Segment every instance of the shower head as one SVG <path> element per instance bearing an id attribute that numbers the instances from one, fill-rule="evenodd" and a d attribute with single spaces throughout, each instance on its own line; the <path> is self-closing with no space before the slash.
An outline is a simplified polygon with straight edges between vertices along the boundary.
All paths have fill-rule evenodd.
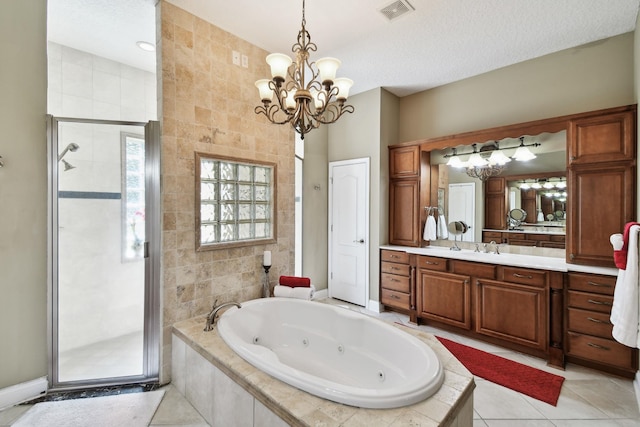
<path id="1" fill-rule="evenodd" d="M 62 160 L 62 159 L 68 151 L 76 152 L 79 148 L 79 145 L 75 143 L 69 143 L 65 149 L 59 154 L 58 159 L 58 161 Z"/>
<path id="2" fill-rule="evenodd" d="M 64 171 L 67 171 L 75 168 L 76 167 L 72 165 L 65 160 L 63 158 L 62 162 L 64 165 Z"/>

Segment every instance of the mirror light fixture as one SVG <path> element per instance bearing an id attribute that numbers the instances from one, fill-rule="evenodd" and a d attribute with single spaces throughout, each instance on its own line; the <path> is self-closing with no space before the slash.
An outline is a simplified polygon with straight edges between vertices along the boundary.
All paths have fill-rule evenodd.
<path id="1" fill-rule="evenodd" d="M 537 156 L 530 151 L 524 143 L 524 137 L 520 137 L 520 144 L 517 149 L 512 158 L 518 161 L 528 161 L 536 158 Z M 528 146 L 535 146 L 540 145 L 535 143 Z"/>
<path id="2" fill-rule="evenodd" d="M 288 55 L 277 53 L 267 55 L 266 60 L 271 68 L 272 79 L 262 79 L 255 82 L 260 95 L 262 105 L 255 107 L 255 114 L 264 114 L 272 124 L 283 124 L 290 123 L 303 140 L 307 133 L 323 124 L 335 123 L 345 113 L 354 113 L 354 106 L 345 105 L 353 81 L 347 78 L 336 78 L 336 72 L 341 63 L 338 59 L 329 57 L 310 62 L 310 51 L 317 51 L 317 46 L 311 42 L 311 37 L 306 29 L 305 8 L 305 1 L 303 0 L 301 29 L 298 34 L 297 41 L 292 47 L 295 57 L 295 63 Z M 308 71 L 312 72 L 310 78 L 304 74 Z M 272 103 L 275 94 L 276 102 Z"/>
<path id="3" fill-rule="evenodd" d="M 496 141 L 483 145 L 478 151 L 476 143 L 472 144 L 473 150 L 466 162 L 462 161 L 459 156 L 468 154 L 459 154 L 456 148 L 452 148 L 452 154 L 447 154 L 443 156 L 449 159 L 446 165 L 458 168 L 466 168 L 467 175 L 479 179 L 483 181 L 493 176 L 496 176 L 503 172 L 507 163 L 513 159 L 519 161 L 527 161 L 537 157 L 527 147 L 536 147 L 542 145 L 539 143 L 524 144 L 524 137 L 520 137 L 520 144 L 511 159 L 504 154 L 503 150 L 513 149 L 517 147 L 510 147 L 506 148 L 500 147 L 498 141 Z"/>

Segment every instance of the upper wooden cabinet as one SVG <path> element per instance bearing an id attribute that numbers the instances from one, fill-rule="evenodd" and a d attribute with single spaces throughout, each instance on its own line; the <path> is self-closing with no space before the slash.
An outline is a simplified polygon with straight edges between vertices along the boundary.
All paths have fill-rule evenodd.
<path id="1" fill-rule="evenodd" d="M 635 157 L 635 115 L 635 110 L 598 115 L 570 120 L 568 128 L 568 165 L 601 163 L 615 161 L 633 161 Z"/>
<path id="2" fill-rule="evenodd" d="M 568 207 L 567 236 L 567 261 L 571 263 L 613 267 L 613 251 L 609 241 L 610 235 L 622 232 L 626 223 L 635 220 L 635 168 L 628 162 L 611 163 L 575 166 L 569 169 L 568 190 L 570 197 Z"/>
<path id="3" fill-rule="evenodd" d="M 567 261 L 571 263 L 614 267 L 613 252 L 609 242 L 609 235 L 623 231 L 625 223 L 636 220 L 636 139 L 635 134 L 636 108 L 625 111 L 607 112 L 571 120 L 568 127 L 568 192 L 569 196 L 567 230 Z"/>
<path id="4" fill-rule="evenodd" d="M 413 177 L 418 178 L 420 174 L 420 146 L 407 146 L 405 147 L 394 147 L 389 150 L 390 171 L 389 172 L 391 178 L 406 178 Z"/>

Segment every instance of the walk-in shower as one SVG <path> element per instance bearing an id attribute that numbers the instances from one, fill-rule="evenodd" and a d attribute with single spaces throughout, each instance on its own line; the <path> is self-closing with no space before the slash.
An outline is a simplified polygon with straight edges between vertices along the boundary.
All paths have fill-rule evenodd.
<path id="1" fill-rule="evenodd" d="M 67 171 L 74 168 L 76 167 L 65 160 L 63 158 L 67 153 L 69 151 L 74 152 L 78 150 L 79 149 L 79 145 L 75 143 L 69 143 L 65 148 L 58 156 L 58 161 L 62 161 L 64 165 L 64 170 Z"/>

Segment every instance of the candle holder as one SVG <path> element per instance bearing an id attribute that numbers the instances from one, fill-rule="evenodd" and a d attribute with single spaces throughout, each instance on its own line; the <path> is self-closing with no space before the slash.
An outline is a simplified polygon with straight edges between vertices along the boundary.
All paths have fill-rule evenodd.
<path id="1" fill-rule="evenodd" d="M 263 266 L 265 273 L 265 278 L 263 282 L 263 287 L 262 298 L 266 298 L 270 297 L 270 288 L 268 274 L 271 267 L 271 265 L 263 265 Z"/>

